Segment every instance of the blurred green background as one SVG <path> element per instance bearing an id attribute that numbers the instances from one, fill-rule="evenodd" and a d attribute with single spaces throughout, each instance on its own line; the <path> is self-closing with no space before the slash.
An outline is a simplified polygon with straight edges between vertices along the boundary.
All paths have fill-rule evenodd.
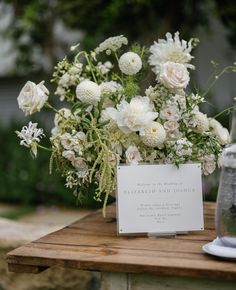
<path id="1" fill-rule="evenodd" d="M 49 80 L 56 62 L 69 53 L 69 47 L 79 42 L 84 49 L 93 49 L 99 42 L 110 36 L 122 34 L 129 38 L 130 42 L 138 41 L 147 46 L 151 45 L 154 40 L 164 37 L 165 33 L 179 31 L 182 38 L 187 40 L 191 37 L 197 37 L 201 40 L 199 46 L 194 52 L 197 69 L 192 76 L 193 83 L 204 89 L 205 82 L 212 69 L 210 62 L 212 58 L 222 66 L 228 65 L 235 61 L 236 35 L 236 5 L 235 0 L 164 0 L 73 0 L 55 0 L 49 1 L 43 0 L 19 1 L 3 0 L 0 4 L 0 202 L 9 202 L 28 205 L 43 204 L 52 204 L 75 205 L 75 200 L 71 191 L 64 187 L 64 180 L 57 174 L 49 176 L 48 169 L 48 156 L 46 152 L 40 152 L 37 159 L 32 159 L 27 149 L 20 146 L 14 131 L 20 129 L 27 121 L 22 112 L 18 109 L 16 99 L 21 88 L 28 79 L 35 82 L 45 79 L 47 86 L 53 88 Z M 215 106 L 203 108 L 211 115 L 231 105 L 233 96 L 236 96 L 236 75 L 225 75 L 208 95 L 208 100 Z M 204 180 L 204 189 L 207 199 L 215 200 L 218 184 L 218 172 L 212 176 Z M 47 112 L 33 115 L 33 120 L 39 122 L 41 127 L 47 128 L 49 135 L 53 122 L 53 116 Z M 92 197 L 88 195 L 83 202 L 83 206 L 100 206 L 93 201 Z M 229 123 L 229 116 L 225 115 L 220 120 L 227 128 Z M 60 106 L 56 97 L 51 94 L 51 98 Z"/>

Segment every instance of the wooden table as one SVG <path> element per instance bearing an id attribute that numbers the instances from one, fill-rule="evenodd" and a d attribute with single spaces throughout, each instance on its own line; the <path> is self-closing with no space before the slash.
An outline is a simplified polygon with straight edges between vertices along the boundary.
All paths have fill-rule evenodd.
<path id="1" fill-rule="evenodd" d="M 115 207 L 110 205 L 107 210 L 107 219 L 103 218 L 100 210 L 96 211 L 90 215 L 58 231 L 52 233 L 12 251 L 8 254 L 7 259 L 9 270 L 15 272 L 29 272 L 37 273 L 55 265 L 74 268 L 81 270 L 89 270 L 102 272 L 101 289 L 112 290 L 128 290 L 177 289 L 181 290 L 190 289 L 236 289 L 236 263 L 232 261 L 227 261 L 202 253 L 202 245 L 215 239 L 214 220 L 214 203 L 204 204 L 205 230 L 178 236 L 174 238 L 149 238 L 145 236 L 134 237 L 130 236 L 117 236 L 116 228 Z"/>

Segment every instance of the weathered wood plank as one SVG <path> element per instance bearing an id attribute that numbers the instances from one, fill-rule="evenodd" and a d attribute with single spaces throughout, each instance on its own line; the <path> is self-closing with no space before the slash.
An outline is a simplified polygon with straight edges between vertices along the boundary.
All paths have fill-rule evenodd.
<path id="1" fill-rule="evenodd" d="M 25 273 L 32 273 L 36 274 L 41 272 L 47 269 L 48 269 L 48 267 L 44 267 L 31 265 L 23 265 L 15 264 L 11 263 L 13 264 L 8 264 L 8 270 L 11 272 L 20 273 L 24 272 Z"/>
<path id="2" fill-rule="evenodd" d="M 149 238 L 146 236 L 117 236 L 116 230 L 115 207 L 110 205 L 107 210 L 107 218 L 105 219 L 101 216 L 101 211 L 97 211 L 79 221 L 74 223 L 68 227 L 48 235 L 34 242 L 19 248 L 13 251 L 8 254 L 8 264 L 19 265 L 18 271 L 21 266 L 24 273 L 25 266 L 48 267 L 56 265 L 87 270 L 118 272 L 145 272 L 156 273 L 159 275 L 172 275 L 186 277 L 198 277 L 219 278 L 231 280 L 236 280 L 236 270 L 235 263 L 231 262 L 226 262 L 203 253 L 201 249 L 202 245 L 210 241 L 215 237 L 214 224 L 214 205 L 210 203 L 205 203 L 205 209 L 206 231 L 194 232 L 184 235 L 179 235 L 175 238 L 170 239 L 166 238 Z"/>

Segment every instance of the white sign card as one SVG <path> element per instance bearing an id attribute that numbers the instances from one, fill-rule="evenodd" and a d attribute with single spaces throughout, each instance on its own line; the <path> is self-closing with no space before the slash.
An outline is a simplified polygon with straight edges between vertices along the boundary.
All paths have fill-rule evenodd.
<path id="1" fill-rule="evenodd" d="M 197 230 L 204 230 L 202 191 L 201 168 L 201 164 L 184 164 L 177 167 L 174 165 L 167 165 L 119 165 L 117 169 L 117 196 L 118 230 L 119 234 L 152 233 L 162 233 L 179 232 Z"/>

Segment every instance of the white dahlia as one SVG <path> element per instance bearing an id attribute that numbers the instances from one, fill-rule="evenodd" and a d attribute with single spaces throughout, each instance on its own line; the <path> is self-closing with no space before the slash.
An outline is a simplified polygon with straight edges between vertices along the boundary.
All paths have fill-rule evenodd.
<path id="1" fill-rule="evenodd" d="M 85 80 L 78 85 L 77 84 L 76 91 L 76 97 L 82 102 L 86 104 L 90 104 L 93 105 L 100 101 L 101 91 L 100 86 L 95 83 L 95 82 L 89 80 Z"/>
<path id="2" fill-rule="evenodd" d="M 124 133 L 135 132 L 139 131 L 143 129 L 158 117 L 158 113 L 157 112 L 153 112 L 153 107 L 150 102 L 148 97 L 136 96 L 128 103 L 127 101 L 123 100 L 117 107 L 117 113 L 112 115 L 114 116 L 112 117 L 116 122 L 118 126 Z"/>
<path id="3" fill-rule="evenodd" d="M 195 67 L 189 63 L 193 57 L 190 53 L 192 49 L 191 41 L 187 43 L 185 40 L 180 40 L 179 37 L 179 32 L 175 32 L 174 39 L 170 33 L 166 33 L 166 40 L 164 39 L 159 39 L 158 42 L 154 42 L 154 43 L 150 48 L 150 52 L 151 54 L 149 58 L 149 64 L 154 67 L 153 68 L 154 73 L 158 76 L 156 77 L 159 78 L 160 70 L 160 66 L 164 63 L 169 61 L 182 64 L 186 66 L 186 68 L 190 68 L 192 69 Z"/>
<path id="4" fill-rule="evenodd" d="M 124 53 L 120 58 L 118 64 L 121 71 L 122 72 L 127 75 L 133 75 L 137 73 L 141 70 L 142 66 L 142 62 L 140 56 L 137 54 L 133 52 L 126 52 L 128 53 Z"/>
<path id="5" fill-rule="evenodd" d="M 164 128 L 160 123 L 156 122 L 152 122 L 141 132 L 140 133 L 142 141 L 146 146 L 153 147 L 157 147 L 161 148 L 166 138 L 166 132 Z"/>

